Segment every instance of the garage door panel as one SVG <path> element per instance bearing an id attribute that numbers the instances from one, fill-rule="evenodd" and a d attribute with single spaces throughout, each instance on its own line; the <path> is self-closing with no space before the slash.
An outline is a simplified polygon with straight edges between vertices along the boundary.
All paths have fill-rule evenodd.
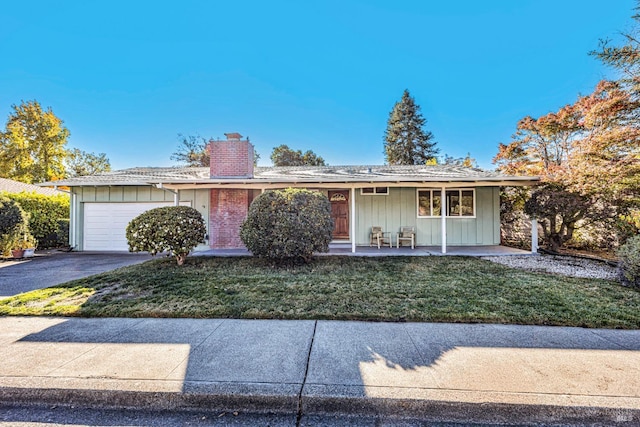
<path id="1" fill-rule="evenodd" d="M 90 203 L 86 202 L 84 205 L 84 225 L 83 250 L 92 251 L 127 251 L 128 247 L 126 239 L 126 227 L 131 220 L 145 211 L 158 207 L 171 206 L 172 202 L 134 203 Z"/>

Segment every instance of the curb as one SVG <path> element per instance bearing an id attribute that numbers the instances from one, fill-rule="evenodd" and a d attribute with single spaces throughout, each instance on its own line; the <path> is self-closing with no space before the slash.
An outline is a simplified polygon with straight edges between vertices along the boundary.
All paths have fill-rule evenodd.
<path id="1" fill-rule="evenodd" d="M 57 388 L 43 389 L 29 389 L 13 387 L 1 387 L 0 392 L 0 404 L 48 406 L 83 407 L 94 409 L 160 410 L 190 411 L 195 410 L 228 411 L 238 411 L 254 413 L 296 413 L 298 409 L 298 395 L 258 394 L 181 392 L 152 392 L 108 390 L 61 389 Z"/>
<path id="2" fill-rule="evenodd" d="M 331 395 L 307 385 L 300 396 L 300 384 L 279 385 L 227 383 L 191 383 L 185 383 L 185 392 L 169 392 L 44 388 L 0 387 L 0 404 L 39 406 L 51 406 L 98 409 L 195 411 L 217 411 L 270 414 L 298 414 L 302 416 L 341 416 L 352 417 L 418 420 L 426 422 L 537 424 L 544 423 L 571 425 L 586 425 L 590 424 L 628 426 L 640 424 L 640 409 L 632 409 L 601 406 L 569 406 L 546 404 L 497 403 L 488 401 L 470 402 L 447 400 L 399 398 L 357 396 L 339 392 Z"/>
<path id="3" fill-rule="evenodd" d="M 369 417 L 416 419 L 428 422 L 435 422 L 503 424 L 539 424 L 586 425 L 595 424 L 602 425 L 637 426 L 640 422 L 640 410 L 596 407 L 569 407 L 545 405 L 533 405 L 490 403 L 473 403 L 446 401 L 394 399 L 377 399 L 337 397 L 333 398 L 302 398 L 302 413 L 306 415 L 325 415 L 330 414 Z"/>

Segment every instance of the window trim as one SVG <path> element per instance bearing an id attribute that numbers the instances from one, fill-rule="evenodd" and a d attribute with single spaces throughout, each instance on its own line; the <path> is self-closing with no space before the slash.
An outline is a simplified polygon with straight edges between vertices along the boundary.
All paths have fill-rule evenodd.
<path id="1" fill-rule="evenodd" d="M 445 200 L 441 202 L 441 213 L 443 208 L 446 214 L 446 218 L 457 219 L 462 219 L 477 218 L 477 194 L 475 188 L 464 188 L 445 188 Z M 473 215 L 461 215 L 461 211 L 459 215 L 449 215 L 449 207 L 446 198 L 446 191 L 458 191 L 460 202 L 462 202 L 462 191 L 472 191 L 473 205 Z M 433 213 L 433 193 L 441 194 L 441 188 L 416 188 L 416 214 L 417 218 L 441 218 L 441 215 L 420 215 L 420 191 L 429 191 L 431 195 L 430 198 L 431 204 L 430 209 L 430 213 Z"/>
<path id="2" fill-rule="evenodd" d="M 365 196 L 384 196 L 389 195 L 389 187 L 387 186 L 374 186 L 372 187 L 364 187 L 360 188 L 360 195 Z M 364 190 L 365 188 L 369 189 L 369 188 L 373 190 L 373 192 L 369 193 L 370 192 L 365 193 Z M 378 192 L 377 189 L 385 189 L 385 192 Z"/>

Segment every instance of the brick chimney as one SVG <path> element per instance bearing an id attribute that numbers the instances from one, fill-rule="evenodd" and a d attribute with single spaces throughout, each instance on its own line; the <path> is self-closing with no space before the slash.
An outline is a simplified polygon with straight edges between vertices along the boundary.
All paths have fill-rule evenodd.
<path id="1" fill-rule="evenodd" d="M 242 136 L 238 133 L 225 133 L 227 140 L 211 140 L 209 144 L 210 156 L 210 178 L 253 178 L 254 154 L 254 148 L 248 139 L 242 140 Z"/>
<path id="2" fill-rule="evenodd" d="M 215 249 L 230 248 L 243 248 L 244 246 L 239 236 L 239 227 L 247 216 L 249 206 L 253 198 L 253 191 L 243 188 L 234 188 L 231 184 L 230 188 L 214 188 L 210 190 L 209 238 L 210 247 Z M 253 177 L 254 157 L 254 148 L 248 139 L 242 140 L 242 136 L 238 133 L 225 133 L 226 140 L 211 140 L 209 144 L 210 156 L 210 178 L 215 179 L 225 178 L 230 179 L 235 178 L 239 180 Z"/>

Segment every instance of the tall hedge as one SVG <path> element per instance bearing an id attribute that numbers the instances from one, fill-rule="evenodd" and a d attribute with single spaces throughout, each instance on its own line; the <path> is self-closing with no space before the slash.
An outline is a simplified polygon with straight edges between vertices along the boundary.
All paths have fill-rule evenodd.
<path id="1" fill-rule="evenodd" d="M 333 230 L 333 221 L 331 217 L 331 206 L 327 197 L 322 193 L 301 189 L 289 189 L 283 190 L 267 191 L 256 198 L 250 206 L 248 215 L 241 227 L 240 236 L 244 244 L 255 256 L 267 258 L 277 261 L 298 260 L 309 261 L 314 252 L 328 252 Z"/>
<path id="2" fill-rule="evenodd" d="M 18 203 L 28 216 L 28 227 L 30 232 L 38 242 L 39 249 L 68 245 L 68 240 L 62 240 L 66 237 L 60 235 L 59 227 L 62 220 L 68 220 L 70 212 L 70 203 L 69 198 L 66 194 L 50 196 L 34 193 L 23 192 L 19 193 L 4 193 L 3 195 Z"/>
<path id="3" fill-rule="evenodd" d="M 24 234 L 28 232 L 27 223 L 27 216 L 18 203 L 6 197 L 0 196 L 0 255 L 5 256 L 9 256 L 11 250 L 17 248 L 16 244 L 19 238 Z"/>

